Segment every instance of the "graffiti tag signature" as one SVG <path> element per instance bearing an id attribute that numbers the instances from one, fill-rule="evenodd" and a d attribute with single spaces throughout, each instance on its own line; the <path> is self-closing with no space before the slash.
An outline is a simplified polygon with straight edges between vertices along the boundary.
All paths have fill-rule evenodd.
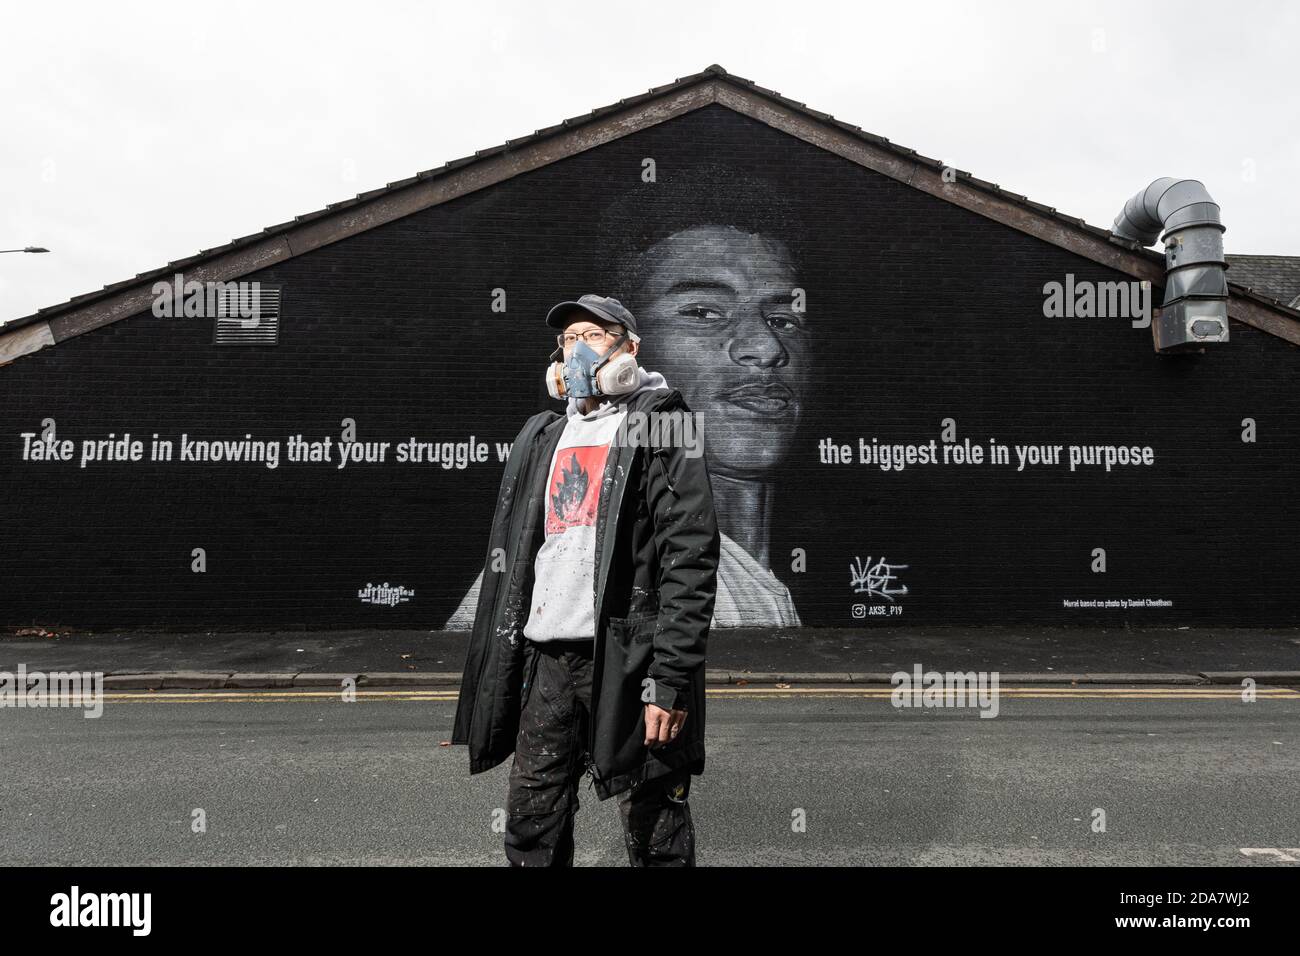
<path id="1" fill-rule="evenodd" d="M 864 592 L 884 598 L 892 603 L 895 598 L 908 594 L 908 588 L 900 583 L 892 587 L 899 579 L 895 572 L 908 568 L 906 564 L 887 564 L 883 555 L 874 565 L 870 556 L 864 562 L 855 555 L 855 564 L 850 564 L 851 581 L 855 594 Z"/>

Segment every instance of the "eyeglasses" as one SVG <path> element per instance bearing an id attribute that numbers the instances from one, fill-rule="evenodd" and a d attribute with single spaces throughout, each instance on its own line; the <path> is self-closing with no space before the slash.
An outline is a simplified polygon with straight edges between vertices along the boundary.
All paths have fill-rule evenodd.
<path id="1" fill-rule="evenodd" d="M 575 344 L 580 335 L 586 344 L 593 346 L 603 344 L 606 338 L 616 334 L 603 329 L 589 329 L 580 333 L 566 332 L 557 335 L 557 342 L 565 347 Z"/>

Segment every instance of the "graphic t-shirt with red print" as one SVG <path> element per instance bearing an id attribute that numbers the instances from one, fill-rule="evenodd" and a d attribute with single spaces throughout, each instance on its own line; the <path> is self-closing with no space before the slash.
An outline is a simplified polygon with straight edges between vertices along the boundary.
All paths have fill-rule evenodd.
<path id="1" fill-rule="evenodd" d="M 545 537 L 535 559 L 535 579 L 529 617 L 523 633 L 526 638 L 540 642 L 555 640 L 595 640 L 594 552 L 596 523 L 601 489 L 612 441 L 627 412 L 624 404 L 607 403 L 585 415 L 570 415 L 550 465 L 546 504 Z"/>

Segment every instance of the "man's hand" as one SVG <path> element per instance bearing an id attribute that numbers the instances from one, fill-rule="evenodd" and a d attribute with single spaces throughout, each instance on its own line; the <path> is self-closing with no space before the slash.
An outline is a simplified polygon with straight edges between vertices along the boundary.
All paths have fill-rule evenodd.
<path id="1" fill-rule="evenodd" d="M 654 747 L 669 743 L 677 737 L 687 717 L 687 711 L 677 709 L 670 711 L 663 709 L 652 703 L 646 703 L 645 710 L 646 737 L 643 746 Z"/>

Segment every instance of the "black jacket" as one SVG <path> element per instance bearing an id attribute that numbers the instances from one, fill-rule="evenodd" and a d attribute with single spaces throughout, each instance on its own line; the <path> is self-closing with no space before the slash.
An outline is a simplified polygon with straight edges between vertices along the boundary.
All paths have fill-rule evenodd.
<path id="1" fill-rule="evenodd" d="M 688 764 L 695 775 L 704 769 L 704 667 L 706 643 L 715 601 L 720 544 L 706 454 L 690 458 L 683 447 L 611 446 L 600 495 L 596 529 L 595 618 L 597 623 L 592 692 L 590 749 L 598 798 L 603 800 L 639 782 Z M 519 725 L 524 666 L 524 629 L 531 601 L 535 557 L 543 541 L 549 464 L 568 419 L 549 410 L 530 417 L 516 438 L 503 474 L 456 713 L 452 744 L 468 744 L 471 775 L 493 768 L 513 753 Z M 672 743 L 646 749 L 642 680 L 652 677 L 656 705 L 689 711 L 681 732 Z M 623 400 L 629 411 L 690 412 L 677 389 L 645 389 Z"/>

